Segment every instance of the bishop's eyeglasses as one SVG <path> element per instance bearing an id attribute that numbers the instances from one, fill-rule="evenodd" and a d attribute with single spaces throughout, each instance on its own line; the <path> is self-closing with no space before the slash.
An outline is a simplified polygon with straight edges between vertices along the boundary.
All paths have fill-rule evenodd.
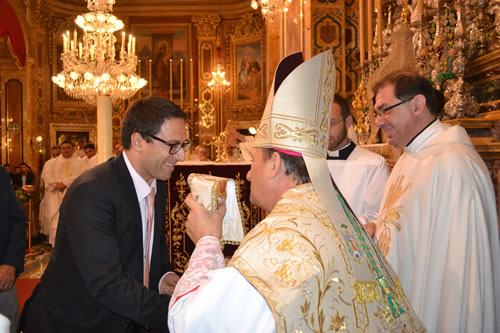
<path id="1" fill-rule="evenodd" d="M 185 140 L 184 142 L 178 142 L 170 143 L 154 135 L 150 134 L 148 136 L 155 140 L 160 142 L 168 146 L 169 146 L 169 154 L 175 154 L 181 150 L 182 149 L 186 152 L 189 150 L 193 143 L 189 140 Z"/>

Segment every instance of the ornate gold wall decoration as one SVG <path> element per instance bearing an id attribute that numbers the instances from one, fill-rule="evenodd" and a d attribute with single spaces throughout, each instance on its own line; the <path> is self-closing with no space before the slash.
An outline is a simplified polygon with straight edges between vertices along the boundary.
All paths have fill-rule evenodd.
<path id="1" fill-rule="evenodd" d="M 221 17 L 216 14 L 210 14 L 206 15 L 195 15 L 192 17 L 192 21 L 197 28 L 197 32 L 198 38 L 207 37 L 215 37 L 217 33 L 217 29 L 221 21 Z"/>

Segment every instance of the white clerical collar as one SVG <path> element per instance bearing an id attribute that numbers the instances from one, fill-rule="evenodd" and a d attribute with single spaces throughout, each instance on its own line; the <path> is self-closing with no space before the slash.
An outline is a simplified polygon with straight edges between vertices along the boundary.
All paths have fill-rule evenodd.
<path id="1" fill-rule="evenodd" d="M 344 149 L 350 145 L 352 141 L 349 139 L 348 143 L 344 146 L 334 151 L 327 150 L 327 155 L 331 157 L 339 157 L 339 152 L 343 149 Z"/>
<path id="2" fill-rule="evenodd" d="M 150 185 L 139 175 L 130 162 L 126 154 L 125 150 L 123 150 L 122 153 L 128 170 L 132 178 L 135 187 L 139 202 L 140 202 L 150 193 L 151 189 L 154 189 L 156 194 L 156 179 L 153 179 Z"/>
<path id="3" fill-rule="evenodd" d="M 446 127 L 437 119 L 433 122 L 424 130 L 413 139 L 411 143 L 404 148 L 406 152 L 413 153 L 422 150 L 427 143 L 437 136 L 446 131 Z"/>

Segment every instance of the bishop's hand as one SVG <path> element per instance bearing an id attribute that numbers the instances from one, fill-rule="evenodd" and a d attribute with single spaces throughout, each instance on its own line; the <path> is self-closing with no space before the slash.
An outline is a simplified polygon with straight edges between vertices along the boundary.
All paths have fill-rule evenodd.
<path id="1" fill-rule="evenodd" d="M 205 208 L 195 200 L 191 193 L 186 197 L 185 202 L 190 210 L 186 223 L 186 231 L 188 235 L 195 244 L 202 238 L 206 236 L 212 236 L 218 239 L 222 238 L 222 223 L 226 209 L 225 203 L 219 204 L 219 208 L 215 211 L 211 211 Z"/>

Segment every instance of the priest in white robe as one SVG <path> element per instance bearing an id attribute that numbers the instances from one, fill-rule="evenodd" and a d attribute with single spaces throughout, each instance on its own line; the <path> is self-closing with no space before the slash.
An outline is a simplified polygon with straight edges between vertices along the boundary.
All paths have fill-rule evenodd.
<path id="1" fill-rule="evenodd" d="M 84 170 L 86 170 L 90 169 L 94 167 L 98 164 L 98 157 L 95 149 L 95 145 L 91 143 L 87 143 L 84 147 L 84 150 L 85 156 L 82 157 L 81 160 L 82 161 Z"/>
<path id="2" fill-rule="evenodd" d="M 475 150 L 465 130 L 459 126 L 450 127 L 442 123 L 436 118 L 442 108 L 436 98 L 433 88 L 425 78 L 412 73 L 395 73 L 383 79 L 374 86 L 376 123 L 387 135 L 388 143 L 405 151 L 396 164 L 388 180 L 376 225 L 376 240 L 377 244 L 401 279 L 401 283 L 415 310 L 429 331 L 438 333 L 483 332 L 500 332 L 500 252 L 495 195 L 487 167 Z"/>
<path id="3" fill-rule="evenodd" d="M 330 331 L 369 332 L 425 332 L 424 328 L 412 309 L 400 286 L 399 281 L 333 185 L 325 159 L 329 116 L 335 79 L 334 58 L 330 50 L 303 62 L 301 53 L 289 55 L 278 67 L 252 153 L 254 162 L 246 178 L 252 183 L 250 197 L 253 203 L 270 212 L 265 219 L 247 234 L 226 268 L 220 246 L 220 241 L 224 209 L 209 211 L 196 202 L 191 194 L 185 200 L 191 211 L 187 219 L 186 231 L 196 245 L 187 269 L 177 285 L 171 300 L 168 318 L 170 332 L 232 332 L 319 332 Z M 286 135 L 279 135 L 296 127 L 314 135 L 305 140 L 296 140 L 303 132 L 293 130 Z"/>
<path id="4" fill-rule="evenodd" d="M 342 96 L 335 94 L 331 112 L 327 158 L 328 167 L 331 175 L 340 191 L 358 218 L 359 221 L 364 224 L 371 222 L 376 218 L 387 180 L 389 176 L 389 171 L 384 158 L 380 155 L 370 151 L 355 144 L 348 136 L 348 130 L 351 126 L 353 121 L 348 102 Z"/>
<path id="5" fill-rule="evenodd" d="M 85 169 L 85 165 L 81 160 L 74 152 L 73 144 L 67 140 L 60 145 L 61 155 L 46 162 L 42 175 L 45 188 L 44 201 L 44 223 L 48 224 L 49 234 L 49 243 L 54 246 L 59 216 L 59 207 L 68 188 L 72 183 Z"/>

